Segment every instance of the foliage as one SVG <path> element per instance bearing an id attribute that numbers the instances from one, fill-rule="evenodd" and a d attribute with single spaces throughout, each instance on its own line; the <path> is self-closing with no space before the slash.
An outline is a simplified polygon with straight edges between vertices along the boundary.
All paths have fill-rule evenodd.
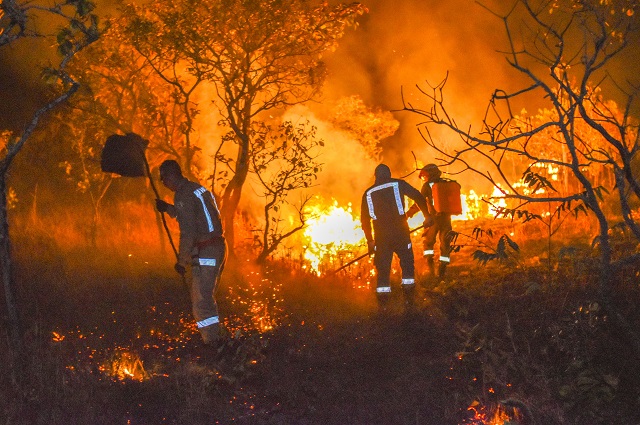
<path id="1" fill-rule="evenodd" d="M 232 175 L 222 194 L 221 201 L 225 232 L 232 248 L 234 245 L 233 221 L 241 196 L 241 192 L 249 172 L 253 122 L 261 113 L 309 100 L 316 94 L 323 81 L 325 72 L 321 56 L 334 48 L 348 26 L 354 26 L 356 18 L 366 11 L 360 4 L 330 6 L 327 2 L 314 7 L 309 1 L 285 0 L 252 1 L 248 0 L 203 1 L 183 0 L 178 2 L 164 2 L 153 8 L 130 7 L 130 28 L 138 45 L 159 43 L 165 55 L 175 64 L 179 59 L 185 72 L 198 82 L 202 78 L 214 84 L 218 101 L 217 106 L 224 122 L 234 132 L 237 155 L 228 168 Z"/>
<path id="2" fill-rule="evenodd" d="M 117 133 L 124 134 L 134 132 L 150 142 L 150 148 L 160 152 L 149 159 L 151 166 L 164 160 L 166 156 L 181 157 L 187 148 L 181 138 L 186 119 L 176 89 L 160 77 L 139 51 L 131 48 L 129 37 L 123 22 L 119 20 L 111 20 L 109 29 L 100 40 L 82 53 L 71 70 L 83 85 L 82 89 L 61 119 L 74 127 L 74 131 L 91 135 L 95 149 L 101 146 L 109 135 Z"/>
<path id="3" fill-rule="evenodd" d="M 477 246 L 484 248 L 473 251 L 472 258 L 485 266 L 488 262 L 496 260 L 502 263 L 519 264 L 517 255 L 520 251 L 518 244 L 505 234 L 500 236 L 494 246 L 489 245 L 495 236 L 494 232 L 490 229 L 484 230 L 479 227 L 475 227 L 470 235 L 466 235 L 452 230 L 448 235 L 451 239 L 452 252 L 458 252 L 467 245 L 458 243 L 458 238 L 461 236 L 474 240 Z M 489 251 L 483 250 L 488 249 Z"/>
<path id="4" fill-rule="evenodd" d="M 501 190 L 503 199 L 511 202 L 510 212 L 521 209 L 543 216 L 539 208 L 532 211 L 530 205 L 547 206 L 548 213 L 556 214 L 566 210 L 570 202 L 579 202 L 578 210 L 596 216 L 603 290 L 607 291 L 607 278 L 612 267 L 616 269 L 609 237 L 612 209 L 605 204 L 615 202 L 618 210 L 636 239 L 640 242 L 640 227 L 632 213 L 632 206 L 640 203 L 640 187 L 635 166 L 640 145 L 638 134 L 638 120 L 632 114 L 637 88 L 629 81 L 625 87 L 608 72 L 614 68 L 613 59 L 622 57 L 627 47 L 637 39 L 640 28 L 635 17 L 638 4 L 632 1 L 580 2 L 520 0 L 506 14 L 491 12 L 503 22 L 509 43 L 505 56 L 513 70 L 527 79 L 528 85 L 509 92 L 498 88 L 493 94 L 480 127 L 476 129 L 459 123 L 447 113 L 448 107 L 443 97 L 447 78 L 429 90 L 420 89 L 430 103 L 427 108 L 418 108 L 406 102 L 403 109 L 426 118 L 420 132 L 427 144 L 441 154 L 446 164 L 456 164 L 463 170 L 476 174 Z M 428 130 L 432 126 L 444 127 L 459 138 L 463 147 L 451 151 L 440 146 Z M 519 116 L 512 113 L 512 106 L 524 99 L 537 99 L 547 105 L 536 117 L 529 117 L 524 110 Z M 624 108 L 618 108 L 615 103 L 606 100 L 600 90 L 606 81 L 618 89 L 625 102 Z M 603 198 L 603 192 L 615 189 L 616 197 Z M 524 183 L 514 182 L 520 172 Z M 550 238 L 553 233 L 551 219 L 548 224 Z M 536 217 L 526 213 L 525 220 Z"/>
<path id="5" fill-rule="evenodd" d="M 282 218 L 284 204 L 289 203 L 288 199 L 293 192 L 312 188 L 313 183 L 321 169 L 321 165 L 317 160 L 319 155 L 318 149 L 324 146 L 324 141 L 316 139 L 316 129 L 308 121 L 295 125 L 291 122 L 284 122 L 276 130 L 265 125 L 261 126 L 252 138 L 251 165 L 265 197 L 264 216 L 264 228 L 260 229 L 262 237 L 256 241 L 260 247 L 258 261 L 263 262 L 269 254 L 275 250 L 283 240 L 304 228 L 306 217 L 304 209 L 311 196 L 306 194 L 296 208 L 298 217 L 297 221 Z M 284 221 L 288 227 L 282 227 Z"/>
<path id="6" fill-rule="evenodd" d="M 35 111 L 29 122 L 19 135 L 12 136 L 4 147 L 0 161 L 0 266 L 8 316 L 11 358 L 10 363 L 13 373 L 13 383 L 17 383 L 20 378 L 19 367 L 21 360 L 19 354 L 22 349 L 22 333 L 18 308 L 16 304 L 14 292 L 15 278 L 12 272 L 10 238 L 7 211 L 7 175 L 13 160 L 33 134 L 39 122 L 45 114 L 67 101 L 78 89 L 79 83 L 71 78 L 65 68 L 77 53 L 95 41 L 101 35 L 97 17 L 91 13 L 94 4 L 85 0 L 73 0 L 43 4 L 38 2 L 5 0 L 0 3 L 0 48 L 6 49 L 16 45 L 18 41 L 43 38 L 56 45 L 59 55 L 59 63 L 44 68 L 42 75 L 51 86 L 52 95 L 39 109 Z M 62 27 L 56 36 L 41 31 L 37 18 L 62 21 Z"/>

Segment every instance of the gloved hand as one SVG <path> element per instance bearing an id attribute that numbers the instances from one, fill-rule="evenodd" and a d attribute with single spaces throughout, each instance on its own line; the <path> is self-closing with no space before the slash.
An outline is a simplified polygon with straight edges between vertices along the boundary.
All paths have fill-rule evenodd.
<path id="1" fill-rule="evenodd" d="M 426 229 L 434 225 L 435 222 L 433 217 L 430 215 L 431 216 L 427 216 L 424 221 L 423 226 Z"/>
<path id="2" fill-rule="evenodd" d="M 186 272 L 186 268 L 179 263 L 176 263 L 174 267 L 175 270 L 179 275 L 184 276 Z"/>
<path id="3" fill-rule="evenodd" d="M 375 243 L 373 240 L 369 240 L 367 241 L 368 253 L 369 255 L 373 255 L 375 252 Z"/>
<path id="4" fill-rule="evenodd" d="M 170 205 L 166 202 L 160 199 L 156 199 L 156 208 L 159 212 L 164 213 L 162 212 L 167 212 Z"/>

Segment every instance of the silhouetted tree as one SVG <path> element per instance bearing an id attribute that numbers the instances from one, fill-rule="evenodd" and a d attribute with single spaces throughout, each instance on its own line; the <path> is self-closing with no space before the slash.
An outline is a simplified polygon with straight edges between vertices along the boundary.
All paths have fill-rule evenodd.
<path id="1" fill-rule="evenodd" d="M 443 162 L 458 165 L 486 180 L 502 191 L 501 198 L 517 202 L 516 207 L 498 210 L 500 215 L 530 217 L 526 206 L 539 203 L 552 203 L 557 206 L 556 211 L 588 212 L 594 215 L 598 225 L 593 245 L 598 247 L 601 299 L 610 312 L 631 335 L 629 339 L 640 355 L 640 342 L 611 305 L 612 273 L 629 264 L 640 260 L 640 254 L 612 245 L 612 228 L 623 226 L 636 241 L 640 243 L 640 225 L 630 206 L 640 199 L 640 183 L 635 165 L 640 147 L 637 117 L 633 116 L 639 85 L 631 81 L 638 75 L 628 75 L 626 81 L 613 77 L 614 71 L 620 71 L 614 61 L 623 57 L 628 47 L 638 43 L 640 6 L 637 1 L 625 0 L 598 1 L 520 0 L 504 15 L 495 14 L 504 24 L 508 41 L 506 58 L 513 71 L 528 80 L 528 84 L 514 91 L 496 90 L 490 100 L 482 125 L 477 129 L 459 122 L 449 114 L 444 94 L 446 78 L 439 84 L 420 89 L 430 103 L 425 107 L 417 107 L 404 100 L 404 110 L 420 115 L 424 123 L 419 129 L 425 141 L 441 155 Z M 512 105 L 517 102 L 527 103 L 533 100 L 546 103 L 549 112 L 540 120 L 521 120 L 512 113 Z M 538 166 L 558 168 L 575 182 L 565 194 L 557 190 L 554 182 L 538 172 Z M 431 126 L 444 127 L 460 141 L 461 148 L 446 150 L 432 135 Z M 625 106 L 619 110 L 603 99 L 600 89 L 605 84 L 617 88 Z M 605 194 L 610 190 L 615 191 L 621 213 L 622 223 L 605 208 Z M 615 187 L 604 188 L 591 170 L 595 167 L 600 167 L 615 176 Z M 521 179 L 526 185 L 516 185 L 508 172 L 513 161 L 527 165 Z M 547 149 L 540 149 L 540 143 L 547 143 Z M 476 166 L 482 160 L 483 167 Z"/>
<path id="2" fill-rule="evenodd" d="M 11 348 L 14 363 L 19 359 L 15 356 L 21 351 L 21 332 L 19 320 L 19 312 L 14 293 L 14 282 L 12 274 L 11 249 L 7 211 L 7 175 L 13 160 L 33 133 L 42 117 L 48 112 L 67 101 L 78 89 L 79 85 L 66 71 L 66 67 L 76 54 L 99 37 L 98 18 L 91 13 L 95 6 L 87 0 L 69 0 L 62 2 L 45 3 L 26 1 L 4 0 L 0 5 L 0 48 L 14 48 L 11 52 L 19 52 L 18 43 L 44 38 L 56 41 L 60 62 L 45 69 L 44 74 L 52 88 L 51 96 L 46 103 L 38 109 L 22 131 L 18 134 L 5 135 L 0 152 L 0 272 L 2 276 L 8 316 Z M 39 19 L 63 24 L 56 34 L 45 33 Z M 10 99 L 2 99 L 4 103 Z"/>
<path id="3" fill-rule="evenodd" d="M 225 231 L 230 247 L 234 246 L 233 222 L 241 197 L 241 193 L 250 169 L 251 142 L 253 123 L 265 112 L 306 101 L 314 97 L 321 86 L 326 72 L 321 57 L 335 48 L 346 27 L 355 25 L 355 19 L 367 10 L 358 3 L 330 6 L 327 2 L 315 6 L 308 0 L 224 0 L 218 1 L 182 0 L 174 2 L 161 2 L 152 8 L 136 7 L 137 18 L 130 27 L 135 36 L 135 44 L 149 46 L 160 42 L 168 56 L 181 59 L 185 70 L 196 79 L 203 78 L 214 83 L 218 102 L 216 102 L 225 124 L 234 132 L 236 148 L 235 158 L 228 161 L 231 177 L 222 189 L 221 204 Z"/>
<path id="4" fill-rule="evenodd" d="M 316 139 L 316 129 L 307 122 L 295 125 L 291 122 L 285 122 L 276 130 L 264 126 L 257 131 L 252 143 L 251 166 L 262 188 L 265 200 L 264 213 L 264 227 L 258 230 L 262 236 L 258 238 L 260 249 L 256 262 L 261 263 L 287 238 L 304 228 L 306 217 L 304 209 L 311 196 L 305 193 L 299 205 L 295 206 L 297 217 L 282 217 L 284 204 L 290 204 L 289 198 L 292 192 L 311 188 L 322 166 L 317 160 L 319 147 L 324 146 L 324 141 Z"/>
<path id="5" fill-rule="evenodd" d="M 440 153 L 446 162 L 459 164 L 502 190 L 503 198 L 521 202 L 514 209 L 524 211 L 529 204 L 554 202 L 572 210 L 581 205 L 595 215 L 599 223 L 598 240 L 604 285 L 607 281 L 612 268 L 638 257 L 624 252 L 613 253 L 609 236 L 612 217 L 607 217 L 603 208 L 603 196 L 607 189 L 595 183 L 594 166 L 605 168 L 616 176 L 616 187 L 625 225 L 639 241 L 640 229 L 629 208 L 630 197 L 640 198 L 640 185 L 634 173 L 634 159 L 640 147 L 638 140 L 638 121 L 631 113 L 637 89 L 630 84 L 624 94 L 627 102 L 623 111 L 613 110 L 611 103 L 604 101 L 599 88 L 605 80 L 611 79 L 606 69 L 638 35 L 638 23 L 634 16 L 637 3 L 621 0 L 608 2 L 584 1 L 579 3 L 556 1 L 523 1 L 515 2 L 526 12 L 527 24 L 532 34 L 525 33 L 520 41 L 513 36 L 511 17 L 516 15 L 515 8 L 502 18 L 510 41 L 507 59 L 512 68 L 529 79 L 530 85 L 514 92 L 495 90 L 481 126 L 478 130 L 460 123 L 448 114 L 444 96 L 445 79 L 438 85 L 421 90 L 432 103 L 426 108 L 418 108 L 406 102 L 403 108 L 424 118 L 421 134 L 426 142 Z M 545 119 L 525 120 L 512 114 L 511 104 L 525 95 L 530 98 L 536 95 L 550 104 Z M 557 168 L 571 176 L 575 183 L 573 192 L 560 193 L 553 182 L 538 171 L 540 166 Z M 446 127 L 462 142 L 463 148 L 445 151 L 428 129 L 433 125 Z M 508 173 L 514 161 L 526 164 L 521 178 L 526 184 L 518 187 Z M 487 169 L 475 167 L 479 158 L 489 165 Z M 540 149 L 540 143 L 546 143 L 547 149 Z M 564 156 L 558 152 L 565 150 Z"/>

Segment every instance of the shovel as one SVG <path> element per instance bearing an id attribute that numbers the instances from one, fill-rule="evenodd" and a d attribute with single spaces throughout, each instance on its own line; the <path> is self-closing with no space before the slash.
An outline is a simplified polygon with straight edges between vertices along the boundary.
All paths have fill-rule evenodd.
<path id="1" fill-rule="evenodd" d="M 158 200 L 160 197 L 151 175 L 149 164 L 146 158 L 145 151 L 149 143 L 139 135 L 134 133 L 128 133 L 125 135 L 119 135 L 115 134 L 108 137 L 103 148 L 101 155 L 101 168 L 103 172 L 115 173 L 124 177 L 143 177 L 148 176 L 152 188 Z M 170 243 L 176 257 L 178 259 L 178 252 L 172 238 L 163 212 L 161 214 L 162 221 Z"/>

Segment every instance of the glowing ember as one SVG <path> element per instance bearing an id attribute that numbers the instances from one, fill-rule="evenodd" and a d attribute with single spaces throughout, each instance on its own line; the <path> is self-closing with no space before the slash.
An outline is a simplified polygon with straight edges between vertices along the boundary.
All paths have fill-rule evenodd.
<path id="1" fill-rule="evenodd" d="M 126 379 L 141 381 L 149 379 L 149 375 L 145 370 L 141 359 L 137 354 L 123 349 L 118 349 L 113 354 L 110 360 L 100 367 L 100 370 L 110 376 L 119 380 L 128 380 Z"/>
<path id="2" fill-rule="evenodd" d="M 255 332 L 264 333 L 271 331 L 279 325 L 279 321 L 286 315 L 281 307 L 283 299 L 281 294 L 282 284 L 274 281 L 270 276 L 271 270 L 261 270 L 255 265 L 247 264 L 246 268 L 247 272 L 244 277 L 243 284 L 236 285 L 229 290 L 228 299 L 236 312 L 225 319 L 224 326 L 231 335 L 251 334 Z"/>
<path id="3" fill-rule="evenodd" d="M 353 216 L 351 203 L 346 208 L 338 206 L 338 202 L 334 200 L 332 205 L 326 208 L 318 205 L 309 209 L 308 213 L 311 217 L 308 221 L 304 234 L 307 244 L 304 258 L 310 262 L 312 270 L 319 275 L 321 274 L 321 264 L 332 263 L 336 260 L 351 256 L 361 250 L 366 241 L 359 221 Z"/>
<path id="4" fill-rule="evenodd" d="M 55 342 L 61 342 L 65 339 L 65 335 L 63 335 L 59 333 L 54 331 L 53 333 L 52 331 L 52 340 Z"/>
<path id="5" fill-rule="evenodd" d="M 510 409 L 499 405 L 494 409 L 490 409 L 476 401 L 474 401 L 468 408 L 469 411 L 473 413 L 473 417 L 463 422 L 464 425 L 505 425 L 512 424 L 514 420 L 518 423 L 523 419 L 522 414 L 517 408 L 512 408 Z"/>

